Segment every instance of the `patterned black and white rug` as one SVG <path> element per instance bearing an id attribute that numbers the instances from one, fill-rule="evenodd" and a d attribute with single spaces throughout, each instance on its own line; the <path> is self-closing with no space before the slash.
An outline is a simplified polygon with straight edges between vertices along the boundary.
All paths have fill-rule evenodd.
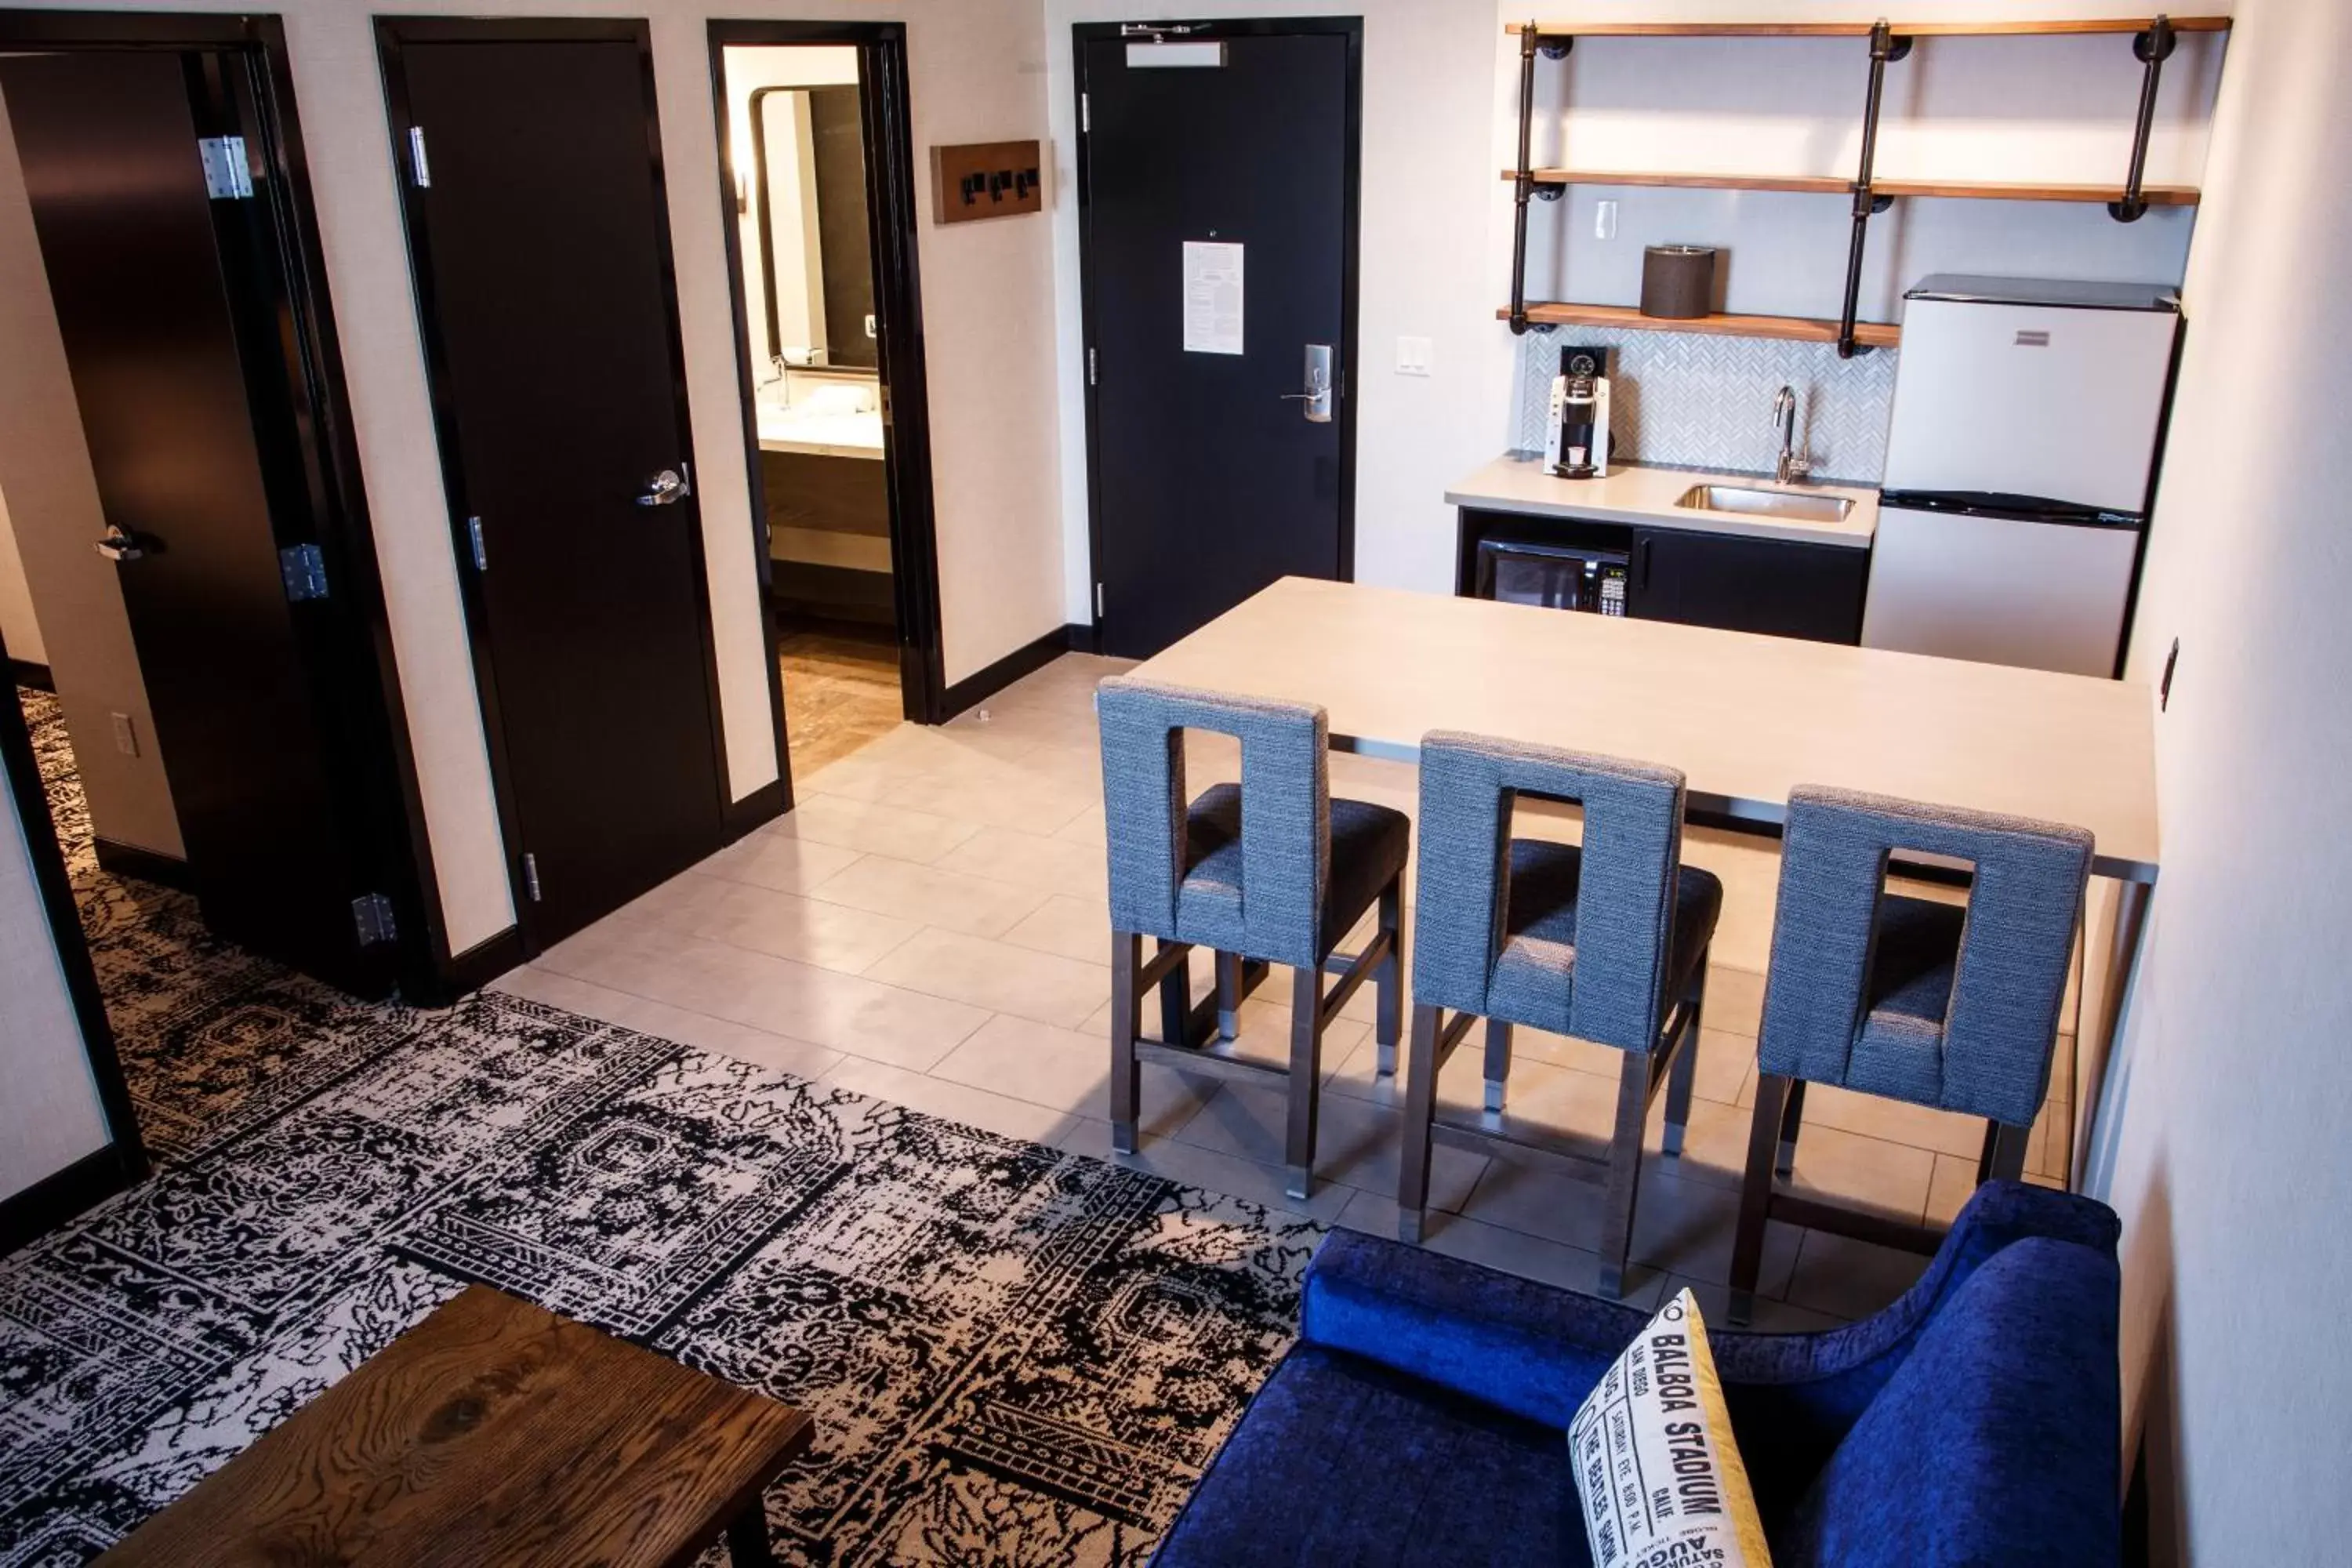
<path id="1" fill-rule="evenodd" d="M 929 1117 L 515 998 L 485 994 L 445 1013 L 361 1005 L 209 938 L 188 900 L 98 869 L 79 786 L 53 700 L 24 693 L 157 1176 L 71 1226 L 0 1261 L 0 1566 L 80 1563 L 110 1544 L 472 1280 L 484 1281 L 814 1412 L 817 1441 L 767 1500 L 781 1556 L 815 1563 L 1076 1564 L 1140 1563 L 1295 1331 L 1298 1279 L 1321 1231 L 1254 1205 Z"/>

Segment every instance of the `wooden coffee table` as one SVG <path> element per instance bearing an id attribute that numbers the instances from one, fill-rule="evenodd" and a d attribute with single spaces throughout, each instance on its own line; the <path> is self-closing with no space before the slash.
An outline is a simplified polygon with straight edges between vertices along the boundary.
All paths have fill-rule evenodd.
<path id="1" fill-rule="evenodd" d="M 104 1564 L 232 1565 L 377 1564 L 408 1567 L 537 1563 L 687 1568 L 725 1531 L 737 1568 L 764 1568 L 772 1562 L 761 1494 L 812 1437 L 810 1416 L 485 1287 L 471 1286 L 100 1558 Z"/>

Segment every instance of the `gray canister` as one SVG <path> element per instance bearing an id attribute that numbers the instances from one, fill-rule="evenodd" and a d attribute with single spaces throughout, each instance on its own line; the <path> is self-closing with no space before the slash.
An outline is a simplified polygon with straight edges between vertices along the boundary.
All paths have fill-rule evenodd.
<path id="1" fill-rule="evenodd" d="M 1645 248 L 1639 310 L 1643 317 L 1686 321 L 1706 316 L 1712 312 L 1718 251 L 1713 247 L 1658 244 Z"/>

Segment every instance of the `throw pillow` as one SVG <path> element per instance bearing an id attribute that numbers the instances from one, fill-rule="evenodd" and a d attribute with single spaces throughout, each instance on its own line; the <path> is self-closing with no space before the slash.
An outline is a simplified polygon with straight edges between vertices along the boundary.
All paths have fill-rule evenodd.
<path id="1" fill-rule="evenodd" d="M 1761 1526 L 1736 1443 L 1699 1310 L 1687 1289 L 1664 1305 L 1610 1368 L 1576 1414 L 1567 1438 L 1595 1568 L 1769 1568 Z"/>

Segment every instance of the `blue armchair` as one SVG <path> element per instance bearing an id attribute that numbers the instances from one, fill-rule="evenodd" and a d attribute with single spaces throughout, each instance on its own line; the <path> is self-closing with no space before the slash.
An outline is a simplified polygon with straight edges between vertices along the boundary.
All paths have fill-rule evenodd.
<path id="1" fill-rule="evenodd" d="M 1777 1568 L 1834 1564 L 1976 1565 L 2045 1563 L 2093 1568 L 2119 1562 L 2118 1222 L 2090 1200 L 1999 1181 L 1978 1190 L 1915 1288 L 1875 1318 L 1830 1332 L 1784 1336 L 1710 1331 L 1710 1340 Z M 1263 1387 L 1162 1544 L 1156 1568 L 1590 1563 L 1563 1434 L 1581 1400 L 1645 1320 L 1645 1314 L 1366 1235 L 1331 1236 L 1307 1275 L 1300 1340 Z"/>

